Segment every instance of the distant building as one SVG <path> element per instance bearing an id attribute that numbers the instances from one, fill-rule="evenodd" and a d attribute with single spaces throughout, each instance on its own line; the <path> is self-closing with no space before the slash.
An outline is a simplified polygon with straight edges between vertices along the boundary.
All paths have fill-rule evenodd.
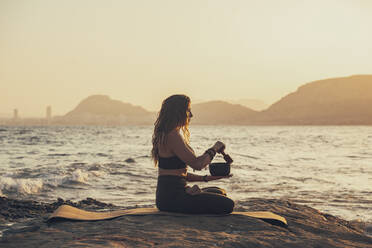
<path id="1" fill-rule="evenodd" d="M 52 111 L 51 106 L 47 106 L 46 111 L 46 115 L 47 123 L 49 124 L 51 120 L 52 116 Z"/>
<path id="2" fill-rule="evenodd" d="M 18 115 L 18 109 L 14 109 L 14 110 L 13 114 L 14 112 L 13 118 L 14 120 L 18 120 L 19 116 Z"/>

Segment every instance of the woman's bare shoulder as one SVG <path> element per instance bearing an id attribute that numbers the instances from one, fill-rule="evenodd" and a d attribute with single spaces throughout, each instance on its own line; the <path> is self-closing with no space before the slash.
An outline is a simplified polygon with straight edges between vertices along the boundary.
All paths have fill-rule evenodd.
<path id="1" fill-rule="evenodd" d="M 183 138 L 177 129 L 176 129 L 172 130 L 172 131 L 168 133 L 167 138 L 167 144 L 173 145 L 181 143 L 185 143 L 184 142 Z"/>
<path id="2" fill-rule="evenodd" d="M 182 138 L 182 137 L 177 129 L 174 129 L 168 133 L 167 138 L 173 139 L 177 139 Z"/>

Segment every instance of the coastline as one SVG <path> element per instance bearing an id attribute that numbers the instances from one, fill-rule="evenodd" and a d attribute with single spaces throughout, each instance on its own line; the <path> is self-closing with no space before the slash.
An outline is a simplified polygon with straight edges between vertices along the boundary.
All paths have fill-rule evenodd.
<path id="1" fill-rule="evenodd" d="M 66 204 L 87 210 L 100 211 L 116 210 L 120 207 L 102 202 L 89 198 L 78 202 L 66 201 L 60 198 L 52 203 L 46 203 L 34 201 L 10 199 L 5 197 L 0 197 L 0 246 L 13 247 L 59 247 L 63 246 L 74 247 L 155 247 L 211 247 L 215 246 L 220 247 L 372 247 L 371 227 L 362 222 L 351 222 L 319 211 L 313 208 L 283 200 L 252 198 L 242 204 L 242 209 L 234 209 L 238 211 L 270 211 L 285 217 L 289 224 L 288 228 L 276 226 L 254 218 L 238 216 L 210 217 L 206 216 L 179 217 L 169 216 L 124 216 L 112 220 L 88 222 L 72 221 L 55 221 L 51 223 L 46 222 L 49 215 L 62 204 Z"/>

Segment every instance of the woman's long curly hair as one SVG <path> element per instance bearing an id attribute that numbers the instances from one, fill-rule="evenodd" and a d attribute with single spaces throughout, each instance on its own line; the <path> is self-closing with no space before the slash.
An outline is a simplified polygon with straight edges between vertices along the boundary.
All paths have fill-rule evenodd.
<path id="1" fill-rule="evenodd" d="M 157 119 L 154 124 L 154 132 L 152 138 L 152 142 L 153 146 L 151 152 L 152 158 L 156 166 L 159 160 L 159 146 L 166 144 L 166 137 L 173 129 L 178 128 L 182 128 L 184 138 L 186 143 L 188 144 L 190 135 L 188 128 L 190 119 L 192 114 L 188 112 L 190 103 L 190 98 L 185 95 L 172 95 L 164 100 L 162 103 L 161 109 L 158 115 Z"/>

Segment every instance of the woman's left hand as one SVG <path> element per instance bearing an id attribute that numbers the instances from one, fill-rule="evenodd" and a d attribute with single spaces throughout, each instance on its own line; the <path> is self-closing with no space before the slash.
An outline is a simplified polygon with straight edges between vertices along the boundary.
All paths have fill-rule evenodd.
<path id="1" fill-rule="evenodd" d="M 216 176 L 208 175 L 206 178 L 207 181 L 219 180 L 220 179 L 229 178 L 233 176 L 234 175 L 230 174 L 226 176 Z"/>
<path id="2" fill-rule="evenodd" d="M 191 187 L 187 186 L 185 190 L 186 192 L 187 193 L 191 195 L 196 195 L 201 193 L 202 192 L 200 188 L 196 185 L 194 185 Z"/>

